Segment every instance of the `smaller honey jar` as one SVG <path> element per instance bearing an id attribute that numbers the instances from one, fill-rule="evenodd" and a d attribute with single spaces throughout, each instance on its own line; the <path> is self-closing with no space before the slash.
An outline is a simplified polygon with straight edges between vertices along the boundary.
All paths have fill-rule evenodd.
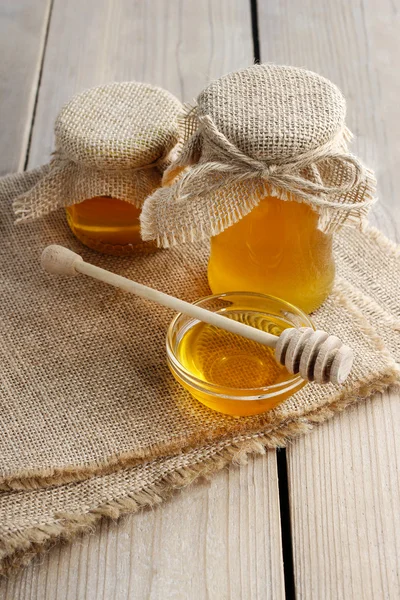
<path id="1" fill-rule="evenodd" d="M 26 220 L 40 216 L 60 207 L 65 207 L 69 226 L 76 237 L 87 246 L 99 252 L 116 255 L 129 255 L 139 251 L 152 251 L 156 244 L 142 241 L 140 234 L 140 212 L 144 200 L 161 185 L 162 173 L 170 163 L 173 152 L 180 143 L 178 116 L 182 111 L 182 106 L 178 99 L 168 92 L 152 85 L 135 82 L 122 82 L 109 84 L 87 90 L 75 96 L 62 109 L 55 123 L 56 149 L 51 162 L 43 168 L 37 183 L 14 202 L 15 211 L 20 220 Z"/>
<path id="2" fill-rule="evenodd" d="M 336 273 L 332 248 L 333 234 L 344 225 L 362 226 L 375 192 L 375 176 L 347 149 L 351 135 L 345 124 L 346 102 L 339 89 L 330 81 L 305 69 L 267 64 L 256 65 L 214 81 L 199 95 L 196 106 L 189 108 L 186 117 L 188 139 L 179 158 L 164 174 L 165 187 L 146 199 L 142 215 L 142 237 L 164 246 L 210 238 L 211 250 L 208 271 L 209 285 L 214 294 L 237 291 L 267 294 L 281 298 L 310 313 L 322 304 L 331 291 Z"/>

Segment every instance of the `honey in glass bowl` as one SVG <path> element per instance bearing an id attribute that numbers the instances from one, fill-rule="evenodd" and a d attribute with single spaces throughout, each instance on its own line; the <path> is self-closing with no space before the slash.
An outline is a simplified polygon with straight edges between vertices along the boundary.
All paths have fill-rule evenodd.
<path id="1" fill-rule="evenodd" d="M 169 367 L 176 380 L 195 398 L 203 404 L 216 411 L 235 416 L 248 416 L 264 412 L 274 408 L 308 383 L 298 375 L 290 374 L 287 369 L 275 360 L 273 349 L 184 315 L 179 313 L 170 325 L 167 336 L 167 359 Z M 235 292 L 207 297 L 196 302 L 198 306 L 272 334 L 277 336 L 288 327 L 314 327 L 308 316 L 301 310 L 279 299 L 259 294 Z"/>

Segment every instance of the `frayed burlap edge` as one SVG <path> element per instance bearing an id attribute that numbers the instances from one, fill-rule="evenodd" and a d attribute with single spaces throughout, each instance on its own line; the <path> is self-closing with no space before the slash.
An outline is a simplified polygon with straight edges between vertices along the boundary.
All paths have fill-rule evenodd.
<path id="1" fill-rule="evenodd" d="M 3 478 L 0 485 L 0 491 L 8 491 L 29 490 L 82 481 L 94 476 L 106 475 L 125 468 L 133 467 L 146 461 L 187 452 L 194 449 L 205 442 L 212 444 L 217 442 L 219 432 L 214 432 L 214 437 L 207 440 L 203 435 L 193 435 L 184 447 L 178 443 L 151 447 L 145 452 L 131 452 L 108 458 L 107 461 L 97 462 L 86 466 L 63 469 L 50 469 L 35 471 L 20 472 L 17 477 Z M 292 425 L 297 433 L 297 423 L 304 423 L 315 413 L 321 414 L 318 421 L 323 421 L 336 411 L 342 409 L 337 407 L 346 402 L 346 398 L 361 399 L 367 397 L 376 391 L 383 391 L 389 386 L 400 382 L 400 372 L 394 360 L 392 364 L 385 371 L 373 373 L 371 377 L 359 383 L 352 392 L 351 396 L 346 396 L 347 390 L 338 394 L 334 400 L 330 398 L 326 404 L 300 416 L 295 416 L 291 419 L 272 426 L 267 422 L 263 424 L 257 423 L 253 431 L 249 430 L 248 424 L 241 424 L 239 420 L 236 428 L 229 433 L 229 439 L 234 435 L 260 435 L 260 425 L 264 429 L 270 427 L 267 433 L 272 433 L 282 427 Z M 287 438 L 283 437 L 275 446 L 281 446 L 285 444 Z M 384 382 L 385 387 L 379 388 L 380 382 Z M 375 334 L 381 345 L 383 341 Z M 385 352 L 381 346 L 378 351 Z M 308 426 L 303 430 L 308 432 Z"/>
<path id="2" fill-rule="evenodd" d="M 365 231 L 366 234 L 380 246 L 382 250 L 391 253 L 395 257 L 400 257 L 400 244 L 396 243 L 385 236 L 385 234 L 375 227 L 370 225 L 369 224 Z"/>
<path id="3" fill-rule="evenodd" d="M 384 370 L 371 373 L 369 377 L 359 382 L 350 393 L 347 389 L 340 391 L 334 396 L 329 396 L 326 403 L 301 415 L 296 415 L 275 425 L 269 421 L 269 413 L 264 413 L 260 418 L 265 418 L 263 422 L 258 421 L 254 423 L 253 429 L 249 429 L 249 424 L 238 419 L 235 428 L 229 432 L 227 443 L 235 436 L 246 435 L 268 435 L 286 426 L 293 426 L 297 433 L 297 425 L 306 421 L 315 413 L 320 415 L 319 421 L 323 421 L 342 408 L 335 408 L 350 399 L 349 404 L 359 398 L 365 398 L 377 391 L 383 391 L 389 386 L 400 382 L 400 370 L 379 334 L 359 310 L 359 305 L 354 304 L 349 294 L 348 282 L 337 277 L 336 288 L 339 301 L 353 318 L 361 332 L 365 334 L 378 352 L 384 355 L 388 360 L 388 364 Z M 21 471 L 17 474 L 0 479 L 0 491 L 8 491 L 34 489 L 80 481 L 96 476 L 109 474 L 118 470 L 134 466 L 145 461 L 190 451 L 207 443 L 212 444 L 227 439 L 226 430 L 214 431 L 210 439 L 204 437 L 204 432 L 192 435 L 183 446 L 178 442 L 151 446 L 145 451 L 123 453 L 85 466 Z M 378 243 L 389 244 L 386 249 L 396 253 L 398 248 L 377 230 L 371 230 L 371 235 Z M 365 298 L 365 302 L 370 302 L 370 298 L 360 292 L 357 301 Z M 279 438 L 278 446 L 284 445 L 287 438 Z M 380 382 L 384 382 L 386 387 L 380 388 Z"/>
<path id="4" fill-rule="evenodd" d="M 341 294 L 346 295 L 348 299 L 359 307 L 366 314 L 379 322 L 388 326 L 394 331 L 400 331 L 400 319 L 391 315 L 382 308 L 377 302 L 349 284 L 346 280 L 337 277 L 336 284 L 336 289 L 340 290 Z M 376 340 L 381 336 L 375 334 Z"/>
<path id="5" fill-rule="evenodd" d="M 278 198 L 283 201 L 294 201 L 307 204 L 318 213 L 318 229 L 327 234 L 332 234 L 340 230 L 344 223 L 345 218 L 332 220 L 332 209 L 321 207 L 318 211 L 312 203 L 266 182 L 253 181 L 239 182 L 244 187 L 241 203 L 231 207 L 230 194 L 220 194 L 219 201 L 221 205 L 220 216 L 215 218 L 215 202 L 202 203 L 202 210 L 207 213 L 207 219 L 203 222 L 193 218 L 191 223 L 170 231 L 162 230 L 161 222 L 165 221 L 165 208 L 160 219 L 160 207 L 172 205 L 176 200 L 171 200 L 171 186 L 158 188 L 153 194 L 148 196 L 143 205 L 140 217 L 141 227 L 141 236 L 144 241 L 154 241 L 160 248 L 169 248 L 185 243 L 194 243 L 206 240 L 221 233 L 245 217 L 260 204 L 262 198 L 270 195 Z M 350 211 L 347 219 L 346 226 L 358 227 L 363 232 L 368 226 L 368 210 L 378 201 L 374 194 L 374 188 L 376 181 L 372 171 L 366 168 L 365 173 L 366 191 L 365 196 L 367 204 L 359 209 L 359 214 L 352 215 Z M 167 173 L 166 182 L 170 182 L 173 176 Z M 175 220 L 176 215 L 171 213 L 170 217 Z"/>
<path id="6" fill-rule="evenodd" d="M 189 485 L 199 478 L 210 476 L 230 464 L 240 465 L 246 464 L 248 456 L 254 454 L 265 454 L 265 450 L 284 446 L 289 440 L 309 431 L 316 425 L 330 418 L 363 398 L 392 389 L 399 389 L 399 370 L 395 368 L 378 378 L 361 385 L 359 390 L 360 394 L 340 398 L 331 404 L 320 407 L 302 418 L 283 423 L 277 429 L 267 433 L 254 434 L 228 445 L 217 452 L 212 458 L 189 467 L 180 468 L 167 474 L 150 486 L 129 496 L 105 503 L 85 513 L 59 513 L 55 516 L 60 522 L 51 524 L 42 523 L 32 528 L 14 534 L 0 541 L 0 552 L 3 556 L 0 565 L 0 576 L 8 576 L 18 569 L 28 564 L 34 557 L 47 551 L 58 542 L 63 541 L 68 542 L 85 533 L 92 532 L 102 519 L 106 518 L 116 520 L 126 515 L 135 513 L 147 507 L 152 507 L 165 501 L 176 491 Z"/>

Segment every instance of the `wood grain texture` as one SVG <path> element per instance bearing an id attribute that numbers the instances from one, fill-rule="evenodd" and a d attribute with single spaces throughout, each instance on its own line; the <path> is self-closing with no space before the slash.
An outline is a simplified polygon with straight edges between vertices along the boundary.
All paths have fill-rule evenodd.
<path id="1" fill-rule="evenodd" d="M 289 480 L 296 590 L 299 598 L 313 599 L 400 598 L 400 585 L 398 567 L 400 563 L 400 497 L 399 480 L 400 450 L 397 433 L 400 423 L 399 396 L 393 393 L 360 404 L 354 409 L 322 425 L 310 435 L 295 441 L 288 448 Z M 400 122 L 398 118 L 398 99 L 400 92 L 400 72 L 396 65 L 400 54 L 399 24 L 400 12 L 398 2 L 370 0 L 351 2 L 340 0 L 335 2 L 306 0 L 301 3 L 288 0 L 258 2 L 261 56 L 262 60 L 303 66 L 323 74 L 338 84 L 348 98 L 348 122 L 356 137 L 354 148 L 377 172 L 380 201 L 374 210 L 371 220 L 391 238 L 400 241 Z"/>
<path id="2" fill-rule="evenodd" d="M 360 0 L 356 2 L 321 0 L 317 2 L 313 0 L 271 0 L 258 2 L 261 60 L 304 67 L 326 76 L 338 85 L 348 100 L 348 125 L 356 136 L 353 148 L 376 173 L 378 178 L 380 203 L 375 206 L 371 220 L 390 237 L 400 242 L 400 203 L 397 198 L 400 193 L 400 120 L 398 116 L 398 99 L 400 95 L 400 70 L 396 67 L 400 57 L 400 6 L 398 0 Z"/>
<path id="3" fill-rule="evenodd" d="M 233 468 L 220 472 L 207 483 L 198 483 L 179 493 L 169 502 L 161 506 L 124 519 L 117 524 L 105 521 L 97 532 L 70 545 L 58 546 L 45 556 L 0 587 L 0 597 L 5 600 L 92 600 L 113 599 L 158 600 L 162 598 L 180 600 L 194 599 L 221 600 L 279 600 L 284 598 L 282 570 L 280 560 L 281 551 L 276 464 L 274 451 L 263 457 L 251 458 L 247 467 Z"/>
<path id="4" fill-rule="evenodd" d="M 400 597 L 400 511 L 400 481 L 399 477 L 400 455 L 400 442 L 398 434 L 400 422 L 400 404 L 398 396 L 386 394 L 364 402 L 296 441 L 289 451 L 289 474 L 293 532 L 296 587 L 298 598 L 314 599 L 394 599 Z"/>
<path id="5" fill-rule="evenodd" d="M 184 101 L 191 101 L 210 80 L 232 70 L 246 66 L 252 62 L 253 52 L 251 32 L 250 8 L 247 0 L 211 0 L 199 2 L 195 0 L 151 0 L 144 2 L 140 0 L 55 0 L 50 28 L 30 154 L 29 167 L 37 166 L 46 160 L 53 149 L 53 124 L 57 114 L 63 104 L 76 92 L 114 80 L 119 81 L 136 79 L 164 87 Z"/>
<path id="6" fill-rule="evenodd" d="M 38 82 L 51 0 L 38 0 L 34 3 L 29 0 L 1 0 L 0 7 L 0 112 L 1 117 L 0 138 L 0 175 L 23 168 L 28 141 Z"/>
<path id="7" fill-rule="evenodd" d="M 9 600 L 135 599 L 160 598 L 259 599 L 284 597 L 278 490 L 275 452 L 271 451 L 265 456 L 250 460 L 249 467 L 220 472 L 209 485 L 199 484 L 179 494 L 170 502 L 156 509 L 126 518 L 118 524 L 104 522 L 99 530 L 69 546 L 58 547 L 0 586 L 0 597 Z M 134 1 L 130 0 L 55 0 L 51 20 L 31 144 L 29 168 L 45 162 L 53 148 L 53 122 L 60 107 L 77 91 L 112 80 L 138 79 L 164 86 L 184 100 L 191 100 L 210 79 L 252 63 L 252 42 L 249 4 L 247 0 L 213 0 L 208 2 L 169 0 Z"/>

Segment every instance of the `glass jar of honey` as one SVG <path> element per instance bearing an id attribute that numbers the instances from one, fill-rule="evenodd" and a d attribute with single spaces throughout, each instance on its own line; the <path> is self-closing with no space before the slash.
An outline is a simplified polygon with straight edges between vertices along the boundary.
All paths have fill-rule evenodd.
<path id="1" fill-rule="evenodd" d="M 298 68 L 268 64 L 256 65 L 214 81 L 199 95 L 196 105 L 187 111 L 186 126 L 189 136 L 178 158 L 164 174 L 165 187 L 146 199 L 143 209 L 142 237 L 164 246 L 211 238 L 211 249 L 208 273 L 210 288 L 214 294 L 237 291 L 268 294 L 292 303 L 308 313 L 316 309 L 330 293 L 334 281 L 335 267 L 332 249 L 332 236 L 343 225 L 360 226 L 365 218 L 375 190 L 375 178 L 347 148 L 351 135 L 345 124 L 346 102 L 340 91 L 333 83 L 314 73 Z"/>
<path id="2" fill-rule="evenodd" d="M 160 186 L 163 172 L 170 163 L 174 152 L 181 142 L 178 118 L 182 111 L 182 106 L 178 99 L 168 92 L 152 85 L 135 82 L 122 82 L 109 84 L 87 90 L 75 96 L 62 108 L 55 122 L 56 151 L 50 164 L 43 167 L 35 186 L 15 202 L 18 220 L 25 220 L 43 215 L 59 207 L 65 207 L 69 226 L 76 237 L 87 246 L 100 252 L 116 255 L 129 255 L 138 251 L 152 251 L 156 246 L 151 242 L 143 242 L 140 235 L 140 214 L 144 200 Z"/>
<path id="3" fill-rule="evenodd" d="M 137 251 L 150 252 L 156 249 L 155 244 L 142 241 L 140 233 L 140 217 L 141 209 L 128 202 L 107 196 L 98 196 L 66 208 L 67 219 L 69 227 L 74 234 L 83 244 L 96 251 L 117 256 L 127 256 Z"/>
<path id="4" fill-rule="evenodd" d="M 332 235 L 321 232 L 318 228 L 318 215 L 309 205 L 293 201 L 283 201 L 275 196 L 265 196 L 249 214 L 216 236 L 211 237 L 211 250 L 208 269 L 209 286 L 214 294 L 235 290 L 241 290 L 269 294 L 284 299 L 309 313 L 316 309 L 331 292 L 335 274 L 335 266 L 332 248 Z"/>

